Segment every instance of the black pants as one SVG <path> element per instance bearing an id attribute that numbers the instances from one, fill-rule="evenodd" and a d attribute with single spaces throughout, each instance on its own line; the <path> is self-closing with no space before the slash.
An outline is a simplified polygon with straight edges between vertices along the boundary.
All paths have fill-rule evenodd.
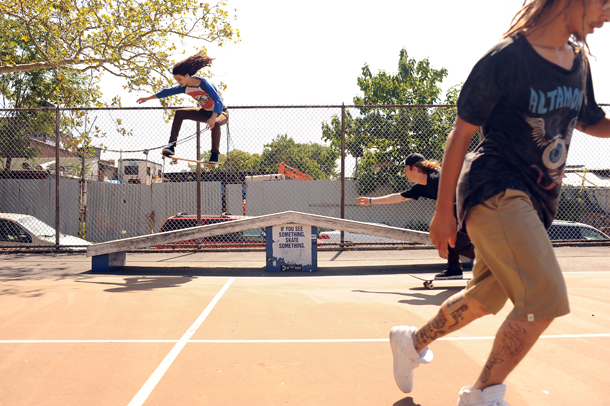
<path id="1" fill-rule="evenodd" d="M 471 259 L 474 259 L 475 256 L 474 247 L 468 235 L 458 231 L 456 239 L 455 247 L 448 246 L 448 265 L 451 267 L 456 267 L 461 268 L 461 263 L 459 257 L 461 255 Z"/>
<path id="2" fill-rule="evenodd" d="M 213 112 L 204 110 L 200 107 L 196 107 L 194 108 L 188 108 L 176 110 L 171 130 L 171 133 L 169 142 L 176 142 L 181 128 L 182 122 L 185 120 L 191 120 L 199 122 L 205 122 L 211 117 Z M 228 111 L 224 110 L 216 119 L 216 123 L 214 127 L 211 131 L 212 144 L 211 147 L 211 152 L 216 153 L 220 153 L 219 148 L 221 133 L 220 127 L 228 122 Z"/>

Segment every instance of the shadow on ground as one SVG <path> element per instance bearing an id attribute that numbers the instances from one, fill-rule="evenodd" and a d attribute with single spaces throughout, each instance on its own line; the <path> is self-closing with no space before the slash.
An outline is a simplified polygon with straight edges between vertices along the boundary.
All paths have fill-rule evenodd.
<path id="1" fill-rule="evenodd" d="M 397 402 L 394 403 L 393 406 L 423 406 L 420 404 L 415 402 L 412 397 L 406 397 Z"/>
<path id="2" fill-rule="evenodd" d="M 463 286 L 446 286 L 448 287 L 439 288 L 435 295 L 417 293 L 417 291 L 422 289 L 416 288 L 411 288 L 406 291 L 396 292 L 398 291 L 378 291 L 354 290 L 351 292 L 358 293 L 371 294 L 394 295 L 406 297 L 409 299 L 398 300 L 398 303 L 413 305 L 435 305 L 439 306 L 447 299 L 465 287 Z M 424 290 L 430 292 L 429 288 Z"/>
<path id="3" fill-rule="evenodd" d="M 109 292 L 118 293 L 136 291 L 149 291 L 167 288 L 172 288 L 189 282 L 193 280 L 193 278 L 187 277 L 162 277 L 158 278 L 154 277 L 135 277 L 131 278 L 125 278 L 123 283 L 95 280 L 77 280 L 76 283 L 85 283 L 110 286 L 104 291 Z"/>
<path id="4" fill-rule="evenodd" d="M 265 267 L 255 268 L 235 268 L 225 267 L 221 268 L 207 267 L 185 267 L 168 265 L 164 266 L 127 266 L 103 273 L 88 271 L 79 274 L 88 276 L 105 275 L 121 276 L 123 275 L 190 276 L 255 277 L 272 277 L 276 276 L 287 277 L 322 276 L 380 275 L 406 274 L 413 273 L 434 273 L 439 272 L 445 268 L 445 264 L 433 264 L 401 265 L 373 266 L 352 266 L 330 267 L 319 267 L 318 271 L 310 272 L 293 271 L 281 272 L 267 272 Z"/>

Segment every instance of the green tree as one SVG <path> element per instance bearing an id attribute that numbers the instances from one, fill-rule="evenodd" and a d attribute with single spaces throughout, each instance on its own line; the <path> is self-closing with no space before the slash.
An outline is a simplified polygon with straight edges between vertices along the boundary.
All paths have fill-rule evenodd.
<path id="1" fill-rule="evenodd" d="M 95 74 L 85 74 L 63 69 L 39 69 L 26 71 L 6 73 L 0 75 L 0 92 L 3 97 L 4 107 L 23 108 L 56 106 L 69 107 L 88 107 L 94 105 L 101 95 Z M 33 42 L 29 40 L 29 35 L 27 26 L 19 20 L 0 15 L 0 32 L 2 36 L 0 42 L 0 57 L 4 64 L 8 61 L 26 65 L 38 59 L 38 50 Z M 39 31 L 30 35 L 41 35 Z"/>
<path id="2" fill-rule="evenodd" d="M 328 180 L 332 178 L 336 175 L 336 161 L 339 156 L 339 152 L 335 149 L 316 143 L 309 143 L 305 144 L 297 143 L 286 134 L 282 135 L 278 135 L 271 143 L 265 145 L 261 158 L 261 170 L 265 171 L 274 172 L 278 171 L 278 166 L 281 162 L 310 176 L 315 180 Z"/>
<path id="3" fill-rule="evenodd" d="M 219 154 L 219 161 L 222 166 L 217 166 L 211 169 L 214 171 L 243 172 L 253 172 L 260 171 L 261 161 L 261 156 L 258 154 L 252 154 L 245 151 L 235 149 L 228 152 L 228 162 L 226 154 Z M 207 162 L 212 154 L 208 151 L 200 155 L 200 160 Z M 189 164 L 190 171 L 196 171 L 196 164 L 191 165 Z"/>
<path id="4" fill-rule="evenodd" d="M 248 152 L 239 150 L 231 150 L 228 154 L 228 161 L 226 162 L 227 170 L 233 172 L 253 172 L 260 171 L 261 163 L 261 158 L 260 154 L 252 154 Z"/>
<path id="5" fill-rule="evenodd" d="M 100 96 L 99 87 L 92 82 L 90 75 L 59 69 L 54 70 L 47 69 L 24 72 L 7 73 L 0 76 L 0 93 L 3 98 L 4 107 L 23 108 L 91 106 Z M 55 111 L 51 110 L 8 111 L 0 122 L 0 157 L 4 158 L 4 170 L 10 170 L 12 158 L 32 159 L 38 156 L 40 150 L 30 146 L 30 140 L 33 136 L 45 134 L 54 137 L 56 130 Z M 37 51 L 32 42 L 27 40 L 28 35 L 26 26 L 20 21 L 0 15 L 0 32 L 4 33 L 0 55 L 3 60 L 7 58 L 24 63 L 35 60 Z M 81 128 L 85 113 L 77 111 L 63 112 L 60 122 L 61 143 L 64 148 L 72 149 L 90 135 L 77 133 L 76 129 Z"/>
<path id="6" fill-rule="evenodd" d="M 195 0 L 158 0 L 136 1 L 99 0 L 95 1 L 70 2 L 62 0 L 41 0 L 37 2 L 22 0 L 3 0 L 0 4 L 0 14 L 11 21 L 18 21 L 25 27 L 27 34 L 21 37 L 36 50 L 35 59 L 23 62 L 19 57 L 21 47 L 18 41 L 7 39 L 3 34 L 0 40 L 3 49 L 0 73 L 27 72 L 44 69 L 62 69 L 77 72 L 102 71 L 127 79 L 126 88 L 130 90 L 158 90 L 171 81 L 171 73 L 167 70 L 173 63 L 170 56 L 178 50 L 177 45 L 188 39 L 195 49 L 205 49 L 206 44 L 213 43 L 220 46 L 239 40 L 239 32 L 230 25 L 235 17 L 226 10 L 227 2 L 222 0 L 213 5 Z"/>
<path id="7" fill-rule="evenodd" d="M 424 107 L 439 104 L 449 105 L 456 102 L 459 90 L 456 86 L 450 89 L 442 101 L 440 84 L 447 75 L 447 69 L 433 69 L 427 57 L 419 62 L 409 57 L 406 50 L 402 49 L 399 54 L 398 73 L 392 75 L 382 70 L 374 76 L 366 63 L 362 69 L 362 74 L 357 80 L 363 95 L 354 97 L 353 102 L 357 105 L 383 107 L 361 107 L 354 113 L 346 110 L 345 127 L 346 151 L 358 160 L 354 177 L 358 180 L 359 192 L 365 195 L 380 186 L 389 184 L 394 191 L 405 189 L 407 181 L 402 174 L 402 168 L 395 165 L 412 152 L 419 152 L 425 154 L 427 158 L 441 160 L 446 137 L 455 119 L 455 109 L 451 107 Z M 341 119 L 335 115 L 329 123 L 323 123 L 323 139 L 329 141 L 335 150 L 340 149 L 341 137 Z M 413 105 L 413 108 L 397 108 L 392 105 Z"/>
<path id="8" fill-rule="evenodd" d="M 220 154 L 219 162 L 224 165 L 213 168 L 214 171 L 244 172 L 266 172 L 277 173 L 278 167 L 281 162 L 310 176 L 316 180 L 328 180 L 336 176 L 337 159 L 339 158 L 339 152 L 330 147 L 315 143 L 309 143 L 305 144 L 297 143 L 285 134 L 279 135 L 268 144 L 265 144 L 262 154 L 253 154 L 239 150 L 230 150 L 228 162 L 226 154 Z M 200 159 L 205 162 L 210 158 L 210 151 L 201 154 Z M 189 165 L 191 171 L 196 171 L 196 165 Z"/>
<path id="9" fill-rule="evenodd" d="M 328 180 L 336 176 L 336 162 L 339 157 L 339 153 L 336 149 L 315 143 L 309 143 L 305 144 L 297 143 L 285 134 L 279 135 L 268 144 L 265 144 L 262 154 L 253 154 L 239 150 L 230 150 L 228 162 L 225 154 L 220 154 L 219 162 L 225 165 L 212 168 L 216 171 L 243 172 L 266 172 L 277 173 L 278 167 L 281 162 L 310 176 L 315 180 Z M 206 161 L 210 158 L 210 152 L 201 153 L 201 160 Z M 195 171 L 196 165 L 189 165 L 190 170 Z"/>

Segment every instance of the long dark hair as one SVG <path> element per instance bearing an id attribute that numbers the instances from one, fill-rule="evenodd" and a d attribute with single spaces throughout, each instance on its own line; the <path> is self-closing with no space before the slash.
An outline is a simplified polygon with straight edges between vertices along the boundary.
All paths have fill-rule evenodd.
<path id="1" fill-rule="evenodd" d="M 192 56 L 191 56 L 186 59 L 175 64 L 172 71 L 172 75 L 181 75 L 183 76 L 187 74 L 191 76 L 195 75 L 198 71 L 204 67 L 211 66 L 212 62 L 215 59 L 210 57 L 205 53 L 201 52 L 197 54 Z"/>

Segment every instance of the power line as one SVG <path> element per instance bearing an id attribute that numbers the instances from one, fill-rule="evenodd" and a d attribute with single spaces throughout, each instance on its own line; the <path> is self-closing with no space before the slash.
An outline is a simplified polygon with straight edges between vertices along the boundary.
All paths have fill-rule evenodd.
<path id="1" fill-rule="evenodd" d="M 152 151 L 160 149 L 164 147 L 164 145 L 163 145 L 156 147 L 152 148 L 148 148 L 136 150 L 121 150 L 105 149 L 104 152 L 126 153 L 135 153 L 139 152 Z M 189 141 L 197 136 L 197 135 L 198 134 L 194 133 L 193 134 L 185 138 L 184 138 L 177 142 L 177 144 L 181 144 L 186 142 Z M 94 149 L 97 146 L 93 146 Z M 102 147 L 98 147 L 96 148 L 100 148 Z"/>

